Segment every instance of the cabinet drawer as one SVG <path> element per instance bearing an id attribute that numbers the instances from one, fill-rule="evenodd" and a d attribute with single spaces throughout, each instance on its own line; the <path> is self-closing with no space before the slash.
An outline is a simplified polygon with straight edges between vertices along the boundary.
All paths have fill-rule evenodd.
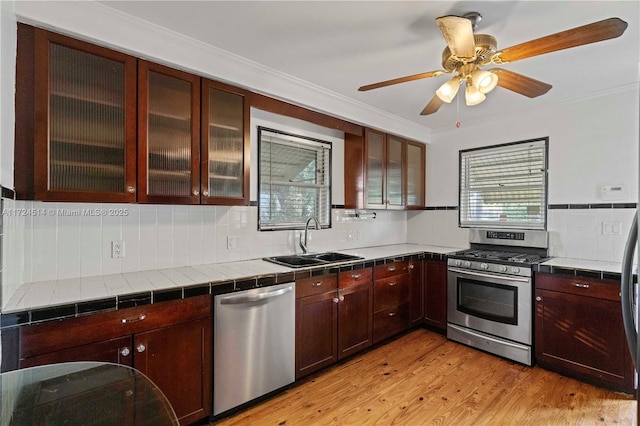
<path id="1" fill-rule="evenodd" d="M 404 274 L 374 281 L 374 312 L 394 307 L 408 301 L 408 276 Z"/>
<path id="2" fill-rule="evenodd" d="M 408 328 L 408 313 L 409 311 L 408 302 L 401 305 L 374 313 L 373 322 L 373 342 L 376 343 L 401 332 Z"/>
<path id="3" fill-rule="evenodd" d="M 376 280 L 393 276 L 406 273 L 408 270 L 409 261 L 400 261 L 398 262 L 389 263 L 382 265 L 376 266 L 374 273 L 374 279 Z"/>
<path id="4" fill-rule="evenodd" d="M 340 272 L 338 281 L 340 288 L 344 288 L 360 284 L 371 283 L 372 279 L 372 268 L 366 268 L 350 271 Z"/>
<path id="5" fill-rule="evenodd" d="M 563 275 L 540 273 L 536 273 L 535 278 L 535 282 L 536 288 L 541 289 L 573 294 L 582 296 L 598 298 L 607 300 L 620 301 L 620 282 L 612 280 L 604 280 Z"/>
<path id="6" fill-rule="evenodd" d="M 307 296 L 320 294 L 333 289 L 337 289 L 337 274 L 328 274 L 319 276 L 296 280 L 296 298 L 306 297 Z"/>
<path id="7" fill-rule="evenodd" d="M 20 331 L 20 357 L 25 358 L 91 343 L 106 340 L 202 318 L 210 317 L 212 308 L 211 296 L 204 295 L 185 299 L 158 303 L 101 313 L 91 314 L 85 316 L 24 326 Z"/>

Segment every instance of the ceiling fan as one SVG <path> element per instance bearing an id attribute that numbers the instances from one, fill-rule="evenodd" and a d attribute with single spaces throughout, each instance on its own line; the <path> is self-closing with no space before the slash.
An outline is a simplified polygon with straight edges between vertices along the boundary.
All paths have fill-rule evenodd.
<path id="1" fill-rule="evenodd" d="M 456 73 L 456 75 L 441 86 L 431 100 L 422 111 L 421 115 L 436 113 L 444 103 L 450 103 L 455 97 L 461 84 L 466 84 L 465 94 L 466 104 L 470 106 L 479 104 L 486 99 L 485 95 L 498 86 L 531 98 L 543 95 L 551 89 L 551 85 L 502 68 L 482 69 L 484 65 L 493 64 L 499 65 L 535 56 L 619 37 L 627 29 L 627 22 L 615 17 L 556 33 L 497 51 L 496 38 L 487 34 L 473 34 L 482 16 L 476 12 L 471 12 L 462 16 L 444 16 L 435 19 L 447 44 L 442 55 L 442 65 L 443 69 L 394 79 L 371 84 L 360 87 L 358 91 L 366 91 L 396 84 L 427 78 L 440 76 L 446 73 Z"/>

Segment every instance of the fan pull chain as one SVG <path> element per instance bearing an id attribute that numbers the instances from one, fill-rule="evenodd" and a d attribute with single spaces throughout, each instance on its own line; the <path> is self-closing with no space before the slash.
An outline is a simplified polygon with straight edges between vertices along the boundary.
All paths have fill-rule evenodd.
<path id="1" fill-rule="evenodd" d="M 460 96 L 457 96 L 456 99 L 456 114 L 457 120 L 455 123 L 456 128 L 460 128 L 461 124 L 459 117 L 460 117 L 459 113 L 460 109 Z"/>

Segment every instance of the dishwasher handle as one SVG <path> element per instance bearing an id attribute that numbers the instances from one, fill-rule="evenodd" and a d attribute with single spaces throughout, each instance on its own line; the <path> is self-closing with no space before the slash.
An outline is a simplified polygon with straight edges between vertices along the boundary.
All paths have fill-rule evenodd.
<path id="1" fill-rule="evenodd" d="M 285 294 L 289 292 L 293 291 L 293 285 L 288 287 L 282 288 L 277 290 L 259 293 L 250 295 L 246 295 L 234 296 L 226 297 L 220 300 L 220 304 L 225 305 L 233 305 L 251 303 L 271 298 L 274 298 Z"/>

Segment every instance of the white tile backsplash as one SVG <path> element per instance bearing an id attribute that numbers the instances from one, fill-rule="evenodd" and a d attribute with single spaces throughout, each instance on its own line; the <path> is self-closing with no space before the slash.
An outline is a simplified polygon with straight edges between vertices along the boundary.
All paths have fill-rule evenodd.
<path id="1" fill-rule="evenodd" d="M 81 288 L 69 290 L 98 293 L 106 287 L 111 294 L 130 285 L 125 280 L 120 280 L 87 284 L 86 277 L 123 273 L 128 277 L 135 277 L 135 272 L 260 258 L 269 256 L 299 252 L 299 231 L 278 231 L 258 232 L 257 227 L 257 207 L 241 206 L 174 206 L 170 205 L 50 203 L 8 200 L 7 206 L 29 209 L 53 209 L 51 215 L 6 218 L 5 223 L 7 252 L 3 262 L 9 270 L 5 275 L 4 295 L 12 295 L 22 283 L 83 277 Z M 406 243 L 406 212 L 378 211 L 376 219 L 363 220 L 345 217 L 343 209 L 334 209 L 331 229 L 310 231 L 309 247 L 311 251 L 341 250 L 370 246 Z M 125 241 L 125 258 L 111 258 L 111 241 Z M 227 248 L 228 236 L 235 237 L 236 249 Z M 81 212 L 76 215 L 60 215 L 60 210 Z M 127 214 L 111 215 L 109 210 L 118 210 Z M 55 295 L 44 293 L 43 297 L 55 299 Z M 85 214 L 90 210 L 99 214 Z"/>

